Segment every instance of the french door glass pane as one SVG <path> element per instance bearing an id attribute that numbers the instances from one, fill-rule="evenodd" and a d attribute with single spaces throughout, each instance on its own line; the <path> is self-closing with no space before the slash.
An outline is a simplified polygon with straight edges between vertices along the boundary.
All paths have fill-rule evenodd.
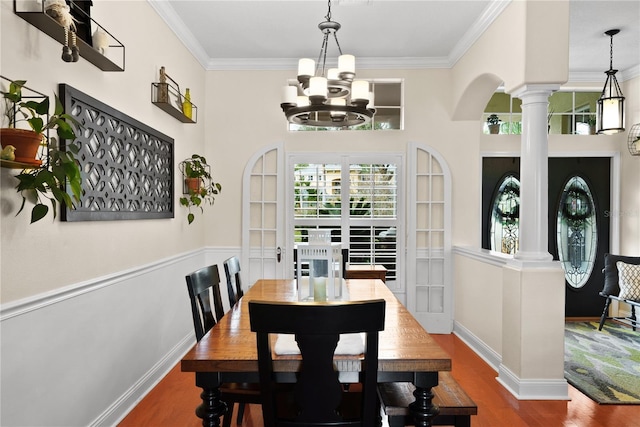
<path id="1" fill-rule="evenodd" d="M 336 164 L 316 164 L 298 163 L 294 167 L 294 243 L 308 242 L 307 235 L 309 229 L 330 229 L 332 243 L 341 242 L 344 248 L 349 250 L 348 263 L 366 265 L 381 264 L 387 268 L 387 280 L 394 280 L 396 276 L 397 243 L 396 238 L 397 216 L 397 166 L 393 164 L 355 163 L 344 162 L 344 165 Z M 348 177 L 348 182 L 342 182 L 343 177 Z M 347 201 L 348 194 L 348 206 L 343 206 Z M 343 174 L 343 169 L 349 171 Z"/>

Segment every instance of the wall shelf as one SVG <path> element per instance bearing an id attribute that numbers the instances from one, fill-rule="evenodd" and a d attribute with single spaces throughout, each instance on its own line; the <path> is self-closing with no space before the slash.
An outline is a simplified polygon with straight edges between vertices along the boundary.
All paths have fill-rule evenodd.
<path id="1" fill-rule="evenodd" d="M 176 119 L 184 123 L 197 123 L 197 106 L 191 102 L 192 111 L 190 117 L 184 114 L 182 107 L 185 97 L 181 94 L 179 86 L 174 80 L 165 73 L 164 67 L 160 68 L 160 82 L 151 84 L 151 102 L 158 107 Z M 173 82 L 168 84 L 167 80 Z"/>
<path id="2" fill-rule="evenodd" d="M 103 71 L 124 71 L 125 51 L 125 47 L 105 29 L 92 19 L 91 20 L 92 24 L 107 33 L 111 41 L 117 44 L 109 44 L 108 56 L 102 54 L 88 44 L 83 39 L 78 38 L 76 43 L 79 49 L 79 55 Z M 14 13 L 55 40 L 64 45 L 65 41 L 65 33 L 64 28 L 48 15 L 44 11 L 42 4 L 35 10 L 19 10 L 19 4 L 27 9 L 27 3 L 22 1 L 14 0 Z M 120 56 L 119 63 L 114 62 L 111 58 L 115 58 Z"/>

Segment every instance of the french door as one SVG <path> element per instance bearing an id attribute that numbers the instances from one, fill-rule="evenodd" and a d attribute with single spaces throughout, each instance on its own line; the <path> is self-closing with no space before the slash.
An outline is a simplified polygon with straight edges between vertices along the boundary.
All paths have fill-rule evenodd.
<path id="1" fill-rule="evenodd" d="M 442 156 L 430 147 L 416 143 L 408 143 L 406 155 L 390 153 L 381 154 L 297 153 L 288 155 L 285 167 L 283 145 L 267 147 L 254 155 L 247 164 L 243 179 L 243 207 L 242 248 L 243 272 L 248 275 L 249 285 L 261 278 L 294 278 L 293 251 L 296 243 L 303 242 L 309 229 L 329 229 L 333 240 L 341 242 L 344 249 L 349 249 L 349 262 L 356 264 L 381 264 L 387 267 L 387 285 L 423 326 L 431 333 L 450 333 L 453 328 L 451 256 L 451 174 Z"/>

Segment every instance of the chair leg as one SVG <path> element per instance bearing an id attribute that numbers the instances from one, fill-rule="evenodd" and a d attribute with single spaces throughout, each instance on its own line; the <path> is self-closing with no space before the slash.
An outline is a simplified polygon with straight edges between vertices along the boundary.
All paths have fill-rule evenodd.
<path id="1" fill-rule="evenodd" d="M 233 414 L 233 410 L 235 405 L 234 403 L 228 403 L 228 411 L 223 417 L 223 427 L 230 427 Z"/>
<path id="2" fill-rule="evenodd" d="M 237 424 L 238 425 L 242 425 L 243 417 L 245 408 L 245 404 L 244 402 L 240 402 L 238 405 Z"/>
<path id="3" fill-rule="evenodd" d="M 637 323 L 638 325 L 635 311 L 635 306 L 633 305 L 631 305 L 631 310 L 632 326 L 632 330 L 635 331 L 636 331 Z"/>
<path id="4" fill-rule="evenodd" d="M 608 311 L 611 300 L 612 299 L 608 298 L 606 300 L 604 309 L 601 317 L 599 326 L 599 330 L 601 330 L 604 324 L 604 323 L 608 316 Z"/>

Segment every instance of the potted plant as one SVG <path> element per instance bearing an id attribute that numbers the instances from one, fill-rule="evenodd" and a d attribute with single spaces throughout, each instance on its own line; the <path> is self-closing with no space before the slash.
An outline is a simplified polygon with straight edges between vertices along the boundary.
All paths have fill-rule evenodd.
<path id="1" fill-rule="evenodd" d="M 587 122 L 589 126 L 590 131 L 589 134 L 591 135 L 595 135 L 596 133 L 596 120 L 595 116 L 590 116 L 587 120 Z"/>
<path id="2" fill-rule="evenodd" d="M 16 188 L 23 198 L 18 214 L 23 211 L 27 198 L 35 202 L 31 212 L 31 224 L 47 216 L 49 208 L 44 202 L 49 201 L 53 209 L 53 216 L 55 219 L 57 203 L 63 203 L 71 209 L 75 208 L 74 201 L 79 202 L 82 191 L 82 180 L 78 162 L 75 157 L 80 148 L 72 142 L 76 139 L 75 131 L 69 122 L 79 126 L 78 122 L 63 111 L 63 106 L 56 95 L 54 113 L 49 115 L 49 97 L 43 96 L 42 101 L 24 100 L 22 94 L 26 81 L 22 80 L 11 81 L 8 92 L 1 92 L 6 103 L 5 115 L 8 120 L 8 128 L 1 129 L 3 149 L 7 156 L 6 160 L 12 160 L 29 165 L 16 176 L 19 181 Z M 31 136 L 36 142 L 35 149 L 22 148 L 18 140 L 12 139 L 13 133 Z M 45 163 L 35 158 L 40 144 L 47 145 L 47 157 Z M 26 122 L 31 129 L 16 129 L 16 124 Z M 65 182 L 69 184 L 74 199 L 62 188 Z M 59 144 L 62 139 L 69 141 L 64 151 Z M 55 129 L 58 137 L 48 137 L 48 131 Z M 33 154 L 29 151 L 21 150 L 34 150 Z"/>
<path id="3" fill-rule="evenodd" d="M 487 118 L 487 122 L 490 134 L 499 134 L 501 120 L 499 118 L 496 114 L 492 114 Z"/>
<path id="4" fill-rule="evenodd" d="M 222 187 L 220 183 L 214 182 L 210 172 L 210 165 L 208 165 L 206 159 L 202 156 L 194 153 L 190 158 L 186 159 L 178 165 L 183 175 L 187 192 L 187 196 L 180 198 L 180 204 L 188 208 L 189 212 L 187 218 L 189 224 L 193 223 L 195 216 L 191 211 L 192 207 L 198 207 L 203 213 L 204 204 L 214 205 L 215 200 L 215 196 L 221 191 Z"/>

